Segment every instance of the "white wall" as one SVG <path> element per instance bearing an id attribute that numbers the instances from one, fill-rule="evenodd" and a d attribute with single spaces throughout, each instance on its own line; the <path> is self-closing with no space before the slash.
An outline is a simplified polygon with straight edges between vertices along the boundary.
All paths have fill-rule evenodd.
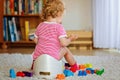
<path id="1" fill-rule="evenodd" d="M 63 24 L 66 30 L 79 30 L 77 29 L 82 30 L 92 30 L 92 19 L 91 21 L 92 17 L 92 9 L 91 5 L 92 7 L 91 1 L 93 0 L 63 0 L 63 1 L 65 4 L 66 11 L 64 16 L 62 24 Z"/>

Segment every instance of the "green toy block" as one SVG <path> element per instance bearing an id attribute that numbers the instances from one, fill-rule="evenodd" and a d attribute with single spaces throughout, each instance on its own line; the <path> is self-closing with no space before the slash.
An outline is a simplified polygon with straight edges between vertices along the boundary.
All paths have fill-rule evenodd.
<path id="1" fill-rule="evenodd" d="M 104 69 L 100 70 L 98 70 L 97 69 L 96 74 L 101 76 L 104 72 Z"/>

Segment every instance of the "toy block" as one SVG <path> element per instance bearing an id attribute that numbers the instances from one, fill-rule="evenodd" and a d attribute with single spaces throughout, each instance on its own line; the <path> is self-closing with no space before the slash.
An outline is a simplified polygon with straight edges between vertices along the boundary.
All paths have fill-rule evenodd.
<path id="1" fill-rule="evenodd" d="M 93 67 L 92 64 L 88 63 L 90 64 L 85 64 L 86 68 L 92 68 Z"/>
<path id="2" fill-rule="evenodd" d="M 70 67 L 69 63 L 65 63 L 65 66 Z"/>
<path id="3" fill-rule="evenodd" d="M 57 79 L 61 79 L 59 80 L 63 79 L 61 80 L 65 79 L 65 78 L 64 74 L 57 74 L 56 80 Z"/>
<path id="4" fill-rule="evenodd" d="M 22 72 L 17 72 L 17 76 L 22 77 L 24 77 L 26 75 Z"/>
<path id="5" fill-rule="evenodd" d="M 70 68 L 71 71 L 75 73 L 76 71 L 76 69 L 74 68 Z"/>
<path id="6" fill-rule="evenodd" d="M 16 78 L 16 74 L 14 70 L 15 69 L 10 69 L 9 73 L 11 78 Z"/>
<path id="7" fill-rule="evenodd" d="M 24 76 L 31 77 L 33 76 L 33 73 L 31 72 L 25 71 L 21 71 L 26 75 Z"/>
<path id="8" fill-rule="evenodd" d="M 82 64 L 80 65 L 79 66 L 80 71 L 81 70 L 85 70 L 86 68 L 86 66 Z"/>
<path id="9" fill-rule="evenodd" d="M 87 74 L 85 70 L 82 72 L 84 77 L 85 76 L 87 75 Z"/>
<path id="10" fill-rule="evenodd" d="M 82 71 L 81 69 L 78 73 L 78 76 L 83 76 Z"/>
<path id="11" fill-rule="evenodd" d="M 91 70 L 86 70 L 87 75 L 88 74 L 91 74 Z"/>
<path id="12" fill-rule="evenodd" d="M 86 76 L 87 74 L 88 73 L 84 70 L 80 70 L 78 73 L 78 76 Z"/>
<path id="13" fill-rule="evenodd" d="M 91 72 L 91 74 L 94 74 L 95 72 L 96 71 L 92 69 Z"/>
<path id="14" fill-rule="evenodd" d="M 70 67 L 69 63 L 65 63 L 65 69 L 70 69 Z"/>
<path id="15" fill-rule="evenodd" d="M 94 72 L 95 71 L 91 68 L 86 68 L 87 75 L 88 74 L 93 74 Z"/>
<path id="16" fill-rule="evenodd" d="M 74 76 L 74 73 L 72 71 L 65 69 L 63 72 L 66 77 L 73 76 Z"/>
<path id="17" fill-rule="evenodd" d="M 104 69 L 100 70 L 98 70 L 97 69 L 96 74 L 101 76 L 104 72 Z"/>
<path id="18" fill-rule="evenodd" d="M 95 74 L 98 70 L 99 72 L 99 69 L 95 69 L 94 72 Z"/>

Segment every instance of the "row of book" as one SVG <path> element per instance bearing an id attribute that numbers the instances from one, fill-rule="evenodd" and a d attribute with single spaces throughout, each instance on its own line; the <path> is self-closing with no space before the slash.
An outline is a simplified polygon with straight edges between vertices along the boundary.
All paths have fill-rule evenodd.
<path id="1" fill-rule="evenodd" d="M 18 15 L 31 14 L 39 14 L 41 12 L 43 4 L 43 0 L 4 0 L 4 14 L 9 15 Z"/>
<path id="2" fill-rule="evenodd" d="M 29 21 L 25 21 L 25 26 L 24 27 L 20 27 L 19 18 L 17 17 L 4 17 L 4 21 L 3 25 L 4 23 L 3 32 L 4 37 L 3 35 L 4 38 L 4 41 L 17 42 L 15 41 L 25 40 L 29 40 Z"/>

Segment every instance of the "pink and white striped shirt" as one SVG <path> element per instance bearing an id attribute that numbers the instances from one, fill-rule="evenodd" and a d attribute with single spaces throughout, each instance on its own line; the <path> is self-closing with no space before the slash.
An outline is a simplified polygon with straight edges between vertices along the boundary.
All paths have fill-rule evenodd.
<path id="1" fill-rule="evenodd" d="M 35 33 L 35 37 L 39 38 L 38 39 L 38 43 L 36 45 L 35 50 L 33 54 L 33 58 L 34 60 L 39 56 L 43 54 L 47 54 L 53 57 L 58 60 L 59 58 L 59 53 L 62 46 L 61 46 L 59 38 L 64 37 L 66 37 L 67 36 L 63 26 L 62 25 L 55 22 L 42 22 L 44 23 L 40 23 L 37 28 Z"/>

